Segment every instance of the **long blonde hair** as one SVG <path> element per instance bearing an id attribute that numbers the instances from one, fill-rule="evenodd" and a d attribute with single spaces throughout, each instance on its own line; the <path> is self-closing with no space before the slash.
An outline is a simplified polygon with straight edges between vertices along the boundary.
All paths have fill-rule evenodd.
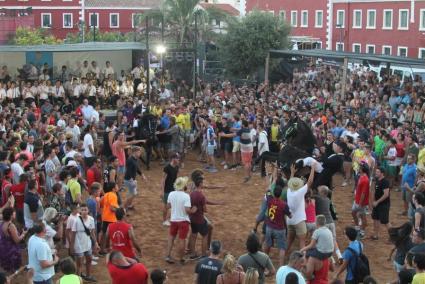
<path id="1" fill-rule="evenodd" d="M 223 269 L 224 273 L 228 273 L 230 274 L 234 271 L 236 270 L 236 260 L 234 256 L 230 254 L 228 254 L 224 257 L 223 264 Z"/>
<path id="2" fill-rule="evenodd" d="M 248 268 L 245 274 L 244 283 L 245 284 L 258 284 L 259 282 L 259 274 L 257 270 L 257 269 L 251 267 L 249 268 Z"/>

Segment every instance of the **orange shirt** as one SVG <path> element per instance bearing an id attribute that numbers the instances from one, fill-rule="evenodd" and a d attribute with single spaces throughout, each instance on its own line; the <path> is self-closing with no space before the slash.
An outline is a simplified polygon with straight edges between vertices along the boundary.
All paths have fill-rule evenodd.
<path id="1" fill-rule="evenodd" d="M 115 214 L 115 212 L 110 209 L 111 206 L 114 207 L 118 208 L 118 200 L 117 195 L 115 192 L 111 191 L 111 192 L 106 193 L 101 201 L 102 211 L 102 221 L 110 222 L 113 223 L 117 221 Z"/>

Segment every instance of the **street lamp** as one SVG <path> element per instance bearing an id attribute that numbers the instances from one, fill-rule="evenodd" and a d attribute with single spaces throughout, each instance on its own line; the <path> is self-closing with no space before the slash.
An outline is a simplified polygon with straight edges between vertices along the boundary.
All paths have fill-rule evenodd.
<path id="1" fill-rule="evenodd" d="M 164 71 L 163 56 L 166 52 L 166 46 L 162 44 L 158 44 L 155 49 L 156 53 L 160 55 L 160 59 L 161 73 L 161 86 L 164 82 Z"/>

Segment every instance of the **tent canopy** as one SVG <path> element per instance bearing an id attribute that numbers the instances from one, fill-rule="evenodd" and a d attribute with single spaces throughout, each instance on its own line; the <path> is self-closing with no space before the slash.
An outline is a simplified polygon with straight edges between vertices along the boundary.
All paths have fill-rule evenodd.
<path id="1" fill-rule="evenodd" d="M 350 61 L 366 61 L 377 64 L 381 63 L 386 64 L 388 63 L 394 65 L 407 65 L 413 67 L 420 67 L 425 68 L 425 60 L 419 59 L 414 59 L 406 57 L 391 56 L 385 55 L 380 55 L 360 53 L 345 52 L 325 50 L 321 49 L 313 49 L 309 50 L 269 50 L 270 58 L 298 57 L 311 57 L 322 58 L 328 60 L 332 60 L 340 62 L 343 62 L 346 57 Z"/>

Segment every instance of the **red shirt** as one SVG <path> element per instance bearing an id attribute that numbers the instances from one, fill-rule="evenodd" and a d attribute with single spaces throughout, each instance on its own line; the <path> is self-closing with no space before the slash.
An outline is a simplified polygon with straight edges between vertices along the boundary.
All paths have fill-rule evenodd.
<path id="1" fill-rule="evenodd" d="M 26 184 L 26 182 L 22 183 L 21 183 L 13 185 L 10 188 L 10 193 L 14 196 L 15 200 L 15 204 L 16 208 L 21 209 L 23 209 L 24 205 L 24 199 Z"/>
<path id="2" fill-rule="evenodd" d="M 285 202 L 279 198 L 268 196 L 267 199 L 267 209 L 266 213 L 267 217 L 265 221 L 266 225 L 274 229 L 279 230 L 283 230 L 285 227 L 284 215 L 290 215 L 289 207 L 287 206 L 286 202 Z"/>
<path id="3" fill-rule="evenodd" d="M 367 175 L 361 175 L 358 181 L 357 187 L 355 193 L 355 203 L 361 206 L 365 206 L 369 204 L 369 179 Z M 360 204 L 361 195 L 364 194 L 363 204 Z"/>
<path id="4" fill-rule="evenodd" d="M 109 262 L 107 266 L 108 266 L 108 270 L 110 275 L 112 279 L 112 284 L 148 284 L 148 272 L 144 265 L 140 263 L 131 264 L 130 266 L 122 267 L 117 266 Z"/>
<path id="5" fill-rule="evenodd" d="M 90 167 L 87 171 L 87 177 L 86 175 L 87 181 L 87 186 L 90 187 L 93 182 L 96 182 L 101 183 L 101 173 L 99 169 L 94 165 L 95 166 Z"/>
<path id="6" fill-rule="evenodd" d="M 109 224 L 108 229 L 108 236 L 111 241 L 112 247 L 113 250 L 122 251 L 123 255 L 130 258 L 134 258 L 135 256 L 131 241 L 129 234 L 129 230 L 133 226 L 124 222 L 118 222 Z"/>
<path id="7" fill-rule="evenodd" d="M 190 193 L 191 205 L 197 207 L 197 211 L 189 216 L 190 218 L 191 223 L 198 224 L 202 224 L 205 222 L 204 213 L 204 208 L 206 204 L 206 199 L 202 192 L 197 190 L 194 191 Z"/>

